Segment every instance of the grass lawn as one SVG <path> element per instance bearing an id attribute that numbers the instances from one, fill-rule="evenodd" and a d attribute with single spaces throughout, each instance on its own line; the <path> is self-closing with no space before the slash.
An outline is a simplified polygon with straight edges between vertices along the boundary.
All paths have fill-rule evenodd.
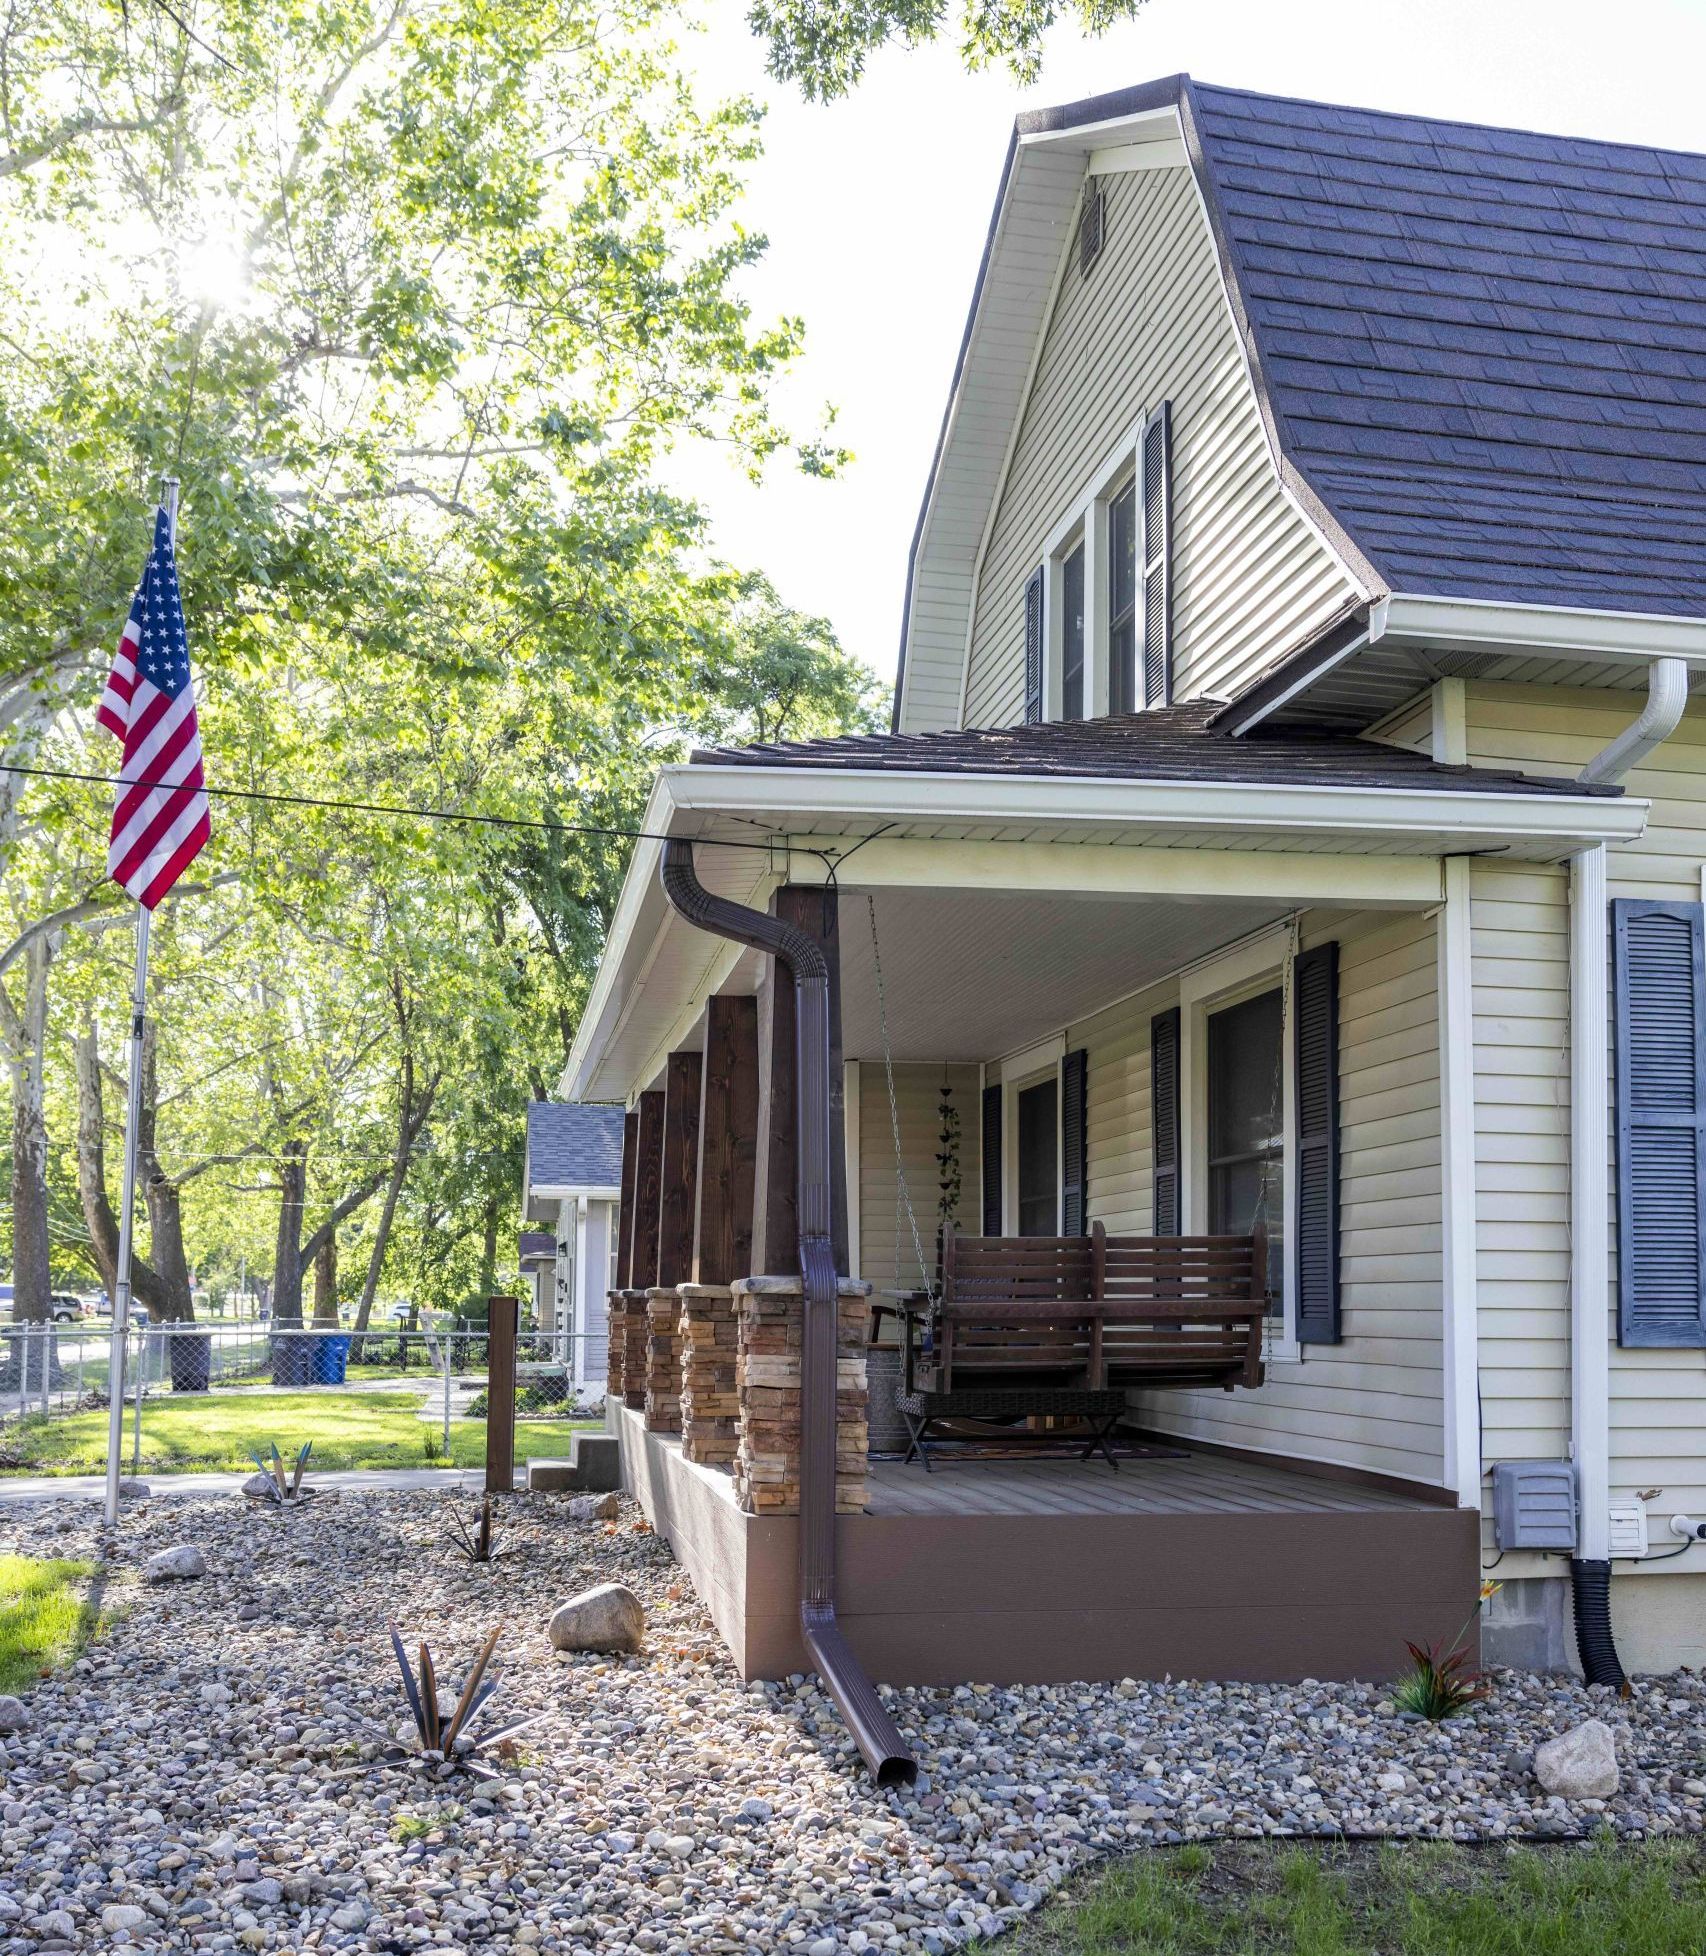
<path id="1" fill-rule="evenodd" d="M 0 1693 L 17 1693 L 47 1669 L 73 1659 L 99 1627 L 100 1611 L 88 1592 L 94 1569 L 92 1563 L 0 1554 Z"/>
<path id="2" fill-rule="evenodd" d="M 418 1418 L 418 1402 L 409 1395 L 318 1390 L 291 1394 L 218 1393 L 163 1397 L 143 1402 L 141 1466 L 146 1474 L 250 1469 L 249 1447 L 264 1453 L 270 1440 L 289 1461 L 305 1440 L 314 1441 L 309 1470 L 483 1465 L 487 1430 L 483 1421 L 452 1420 L 450 1462 L 442 1459 L 442 1425 Z M 6 1429 L 3 1474 L 90 1474 L 104 1472 L 108 1417 L 105 1410 L 60 1417 L 32 1417 Z M 566 1453 L 574 1422 L 517 1422 L 517 1460 Z M 125 1428 L 126 1472 L 131 1458 L 131 1415 L 127 1408 Z"/>
<path id="3" fill-rule="evenodd" d="M 1230 1843 L 1140 1856 L 1084 1881 L 999 1946 L 1005 1956 L 1609 1956 L 1698 1956 L 1706 1946 L 1706 1848 L 1668 1844 L 1611 1844 L 1584 1847 L 1456 1848 L 1433 1844 L 1316 1846 Z"/>

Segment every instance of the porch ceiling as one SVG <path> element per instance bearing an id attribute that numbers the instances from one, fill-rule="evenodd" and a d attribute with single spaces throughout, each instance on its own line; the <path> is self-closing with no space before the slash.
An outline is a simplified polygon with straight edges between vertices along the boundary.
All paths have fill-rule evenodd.
<path id="1" fill-rule="evenodd" d="M 1093 897 L 1046 893 L 1014 894 L 886 888 L 874 892 L 843 886 L 840 906 L 843 1040 L 846 1058 L 880 1061 L 883 1053 L 870 916 L 874 901 L 890 1044 L 895 1060 L 989 1061 L 1051 1034 L 1286 914 L 1290 904 L 1244 898 Z"/>

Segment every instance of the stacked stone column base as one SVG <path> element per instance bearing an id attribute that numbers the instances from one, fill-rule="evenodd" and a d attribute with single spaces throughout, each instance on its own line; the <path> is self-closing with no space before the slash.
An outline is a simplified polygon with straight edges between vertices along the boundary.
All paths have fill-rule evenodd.
<path id="1" fill-rule="evenodd" d="M 607 1292 L 607 1395 L 612 1402 L 621 1403 L 624 1391 L 625 1333 L 625 1292 L 613 1289 Z"/>
<path id="2" fill-rule="evenodd" d="M 732 1472 L 738 1501 L 746 1512 L 788 1515 L 800 1512 L 801 1399 L 803 1332 L 803 1289 L 798 1277 L 752 1277 L 733 1284 L 737 1336 L 736 1383 L 741 1430 Z M 859 1513 L 866 1502 L 868 1283 L 842 1279 L 837 1314 L 837 1513 Z"/>
<path id="3" fill-rule="evenodd" d="M 643 1411 L 646 1401 L 647 1341 L 648 1337 L 647 1292 L 642 1289 L 628 1289 L 618 1293 L 622 1300 L 621 1325 L 624 1351 L 622 1371 L 623 1381 L 622 1403 L 628 1408 Z"/>
<path id="4" fill-rule="evenodd" d="M 686 1458 L 701 1465 L 732 1467 L 738 1447 L 740 1403 L 736 1386 L 737 1330 L 732 1290 L 727 1286 L 685 1284 L 680 1286 L 681 1416 L 682 1451 Z"/>
<path id="5" fill-rule="evenodd" d="M 680 1300 L 677 1289 L 655 1287 L 645 1291 L 645 1362 L 643 1399 L 647 1432 L 677 1433 L 681 1428 L 681 1343 L 679 1334 Z"/>

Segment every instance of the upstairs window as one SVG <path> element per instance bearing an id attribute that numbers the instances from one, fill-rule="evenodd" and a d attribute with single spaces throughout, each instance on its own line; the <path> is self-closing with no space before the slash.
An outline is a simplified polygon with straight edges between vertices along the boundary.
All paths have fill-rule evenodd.
<path id="1" fill-rule="evenodd" d="M 1169 403 L 1163 402 L 1141 422 L 1093 479 L 1086 497 L 1071 509 L 1050 537 L 1041 568 L 1027 575 L 1024 597 L 1025 719 L 1069 720 L 1134 712 L 1171 703 L 1173 686 L 1171 551 L 1171 425 Z"/>
<path id="2" fill-rule="evenodd" d="M 1086 632 L 1085 592 L 1085 546 L 1082 538 L 1062 562 L 1060 582 L 1062 611 L 1061 650 L 1061 719 L 1079 720 L 1085 716 L 1085 654 Z"/>

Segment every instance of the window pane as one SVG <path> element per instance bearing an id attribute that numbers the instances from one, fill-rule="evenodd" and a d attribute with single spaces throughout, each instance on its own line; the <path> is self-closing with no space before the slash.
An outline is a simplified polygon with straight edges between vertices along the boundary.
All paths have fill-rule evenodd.
<path id="1" fill-rule="evenodd" d="M 1207 1024 L 1208 1106 L 1208 1228 L 1214 1234 L 1245 1234 L 1260 1222 L 1268 1236 L 1268 1290 L 1275 1315 L 1283 1310 L 1284 1222 L 1283 1103 L 1283 996 L 1278 988 L 1211 1015 Z"/>
<path id="2" fill-rule="evenodd" d="M 1109 538 L 1108 602 L 1109 633 L 1109 703 L 1111 712 L 1130 712 L 1138 708 L 1136 660 L 1137 534 L 1137 489 L 1135 480 L 1113 499 L 1108 508 Z"/>
<path id="3" fill-rule="evenodd" d="M 1058 1197 L 1056 1081 L 1048 1080 L 1021 1091 L 1017 1101 L 1018 1129 L 1018 1232 L 1022 1235 L 1054 1235 L 1057 1231 Z"/>
<path id="4" fill-rule="evenodd" d="M 1083 668 L 1085 625 L 1085 554 L 1082 542 L 1067 557 L 1062 568 L 1063 625 L 1062 630 L 1062 717 L 1067 720 L 1084 717 Z"/>

